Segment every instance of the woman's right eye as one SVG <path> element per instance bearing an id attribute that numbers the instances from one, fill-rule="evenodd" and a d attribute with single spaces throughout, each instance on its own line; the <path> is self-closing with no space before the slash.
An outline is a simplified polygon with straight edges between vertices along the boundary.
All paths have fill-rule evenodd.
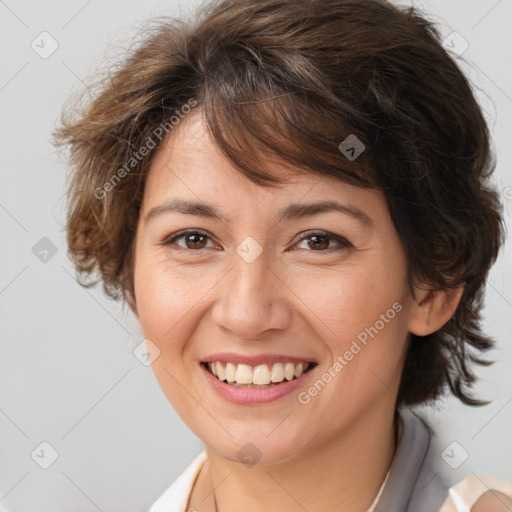
<path id="1" fill-rule="evenodd" d="M 181 250 L 192 252 L 198 251 L 204 249 L 208 240 L 211 241 L 209 236 L 206 232 L 198 230 L 186 230 L 188 231 L 183 231 L 166 238 L 161 244 L 165 246 L 176 246 Z M 176 243 L 182 239 L 183 244 Z"/>

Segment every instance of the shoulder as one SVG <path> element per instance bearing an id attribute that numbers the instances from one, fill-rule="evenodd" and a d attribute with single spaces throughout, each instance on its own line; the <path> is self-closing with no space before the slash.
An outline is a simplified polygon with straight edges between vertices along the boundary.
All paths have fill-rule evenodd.
<path id="1" fill-rule="evenodd" d="M 449 495 L 439 512 L 507 512 L 512 511 L 512 486 L 500 478 L 491 475 L 479 474 L 472 474 L 461 481 L 449 489 Z"/>
<path id="2" fill-rule="evenodd" d="M 186 508 L 193 485 L 207 457 L 204 451 L 194 458 L 194 459 L 184 471 L 173 483 L 153 504 L 148 512 L 185 512 Z"/>
<path id="3" fill-rule="evenodd" d="M 479 498 L 471 508 L 471 512 L 501 512 L 512 511 L 512 497 L 496 490 L 488 490 Z"/>

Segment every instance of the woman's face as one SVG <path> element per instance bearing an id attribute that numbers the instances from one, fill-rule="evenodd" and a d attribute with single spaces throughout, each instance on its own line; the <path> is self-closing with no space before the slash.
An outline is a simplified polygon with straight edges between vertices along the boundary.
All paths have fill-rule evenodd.
<path id="1" fill-rule="evenodd" d="M 353 426 L 370 411 L 393 410 L 405 353 L 412 300 L 407 290 L 405 254 L 389 214 L 384 197 L 380 192 L 355 187 L 331 178 L 308 174 L 294 177 L 282 188 L 262 188 L 241 175 L 218 151 L 206 133 L 200 115 L 193 114 L 176 127 L 153 161 L 147 183 L 136 236 L 135 296 L 141 331 L 161 352 L 152 365 L 162 390 L 184 421 L 211 448 L 230 460 L 239 461 L 245 452 L 268 463 L 289 460 L 307 452 Z M 272 379 L 276 383 L 247 386 L 247 382 L 267 383 Z M 301 363 L 307 363 L 309 370 L 301 374 Z M 206 363 L 213 363 L 214 376 Z"/>

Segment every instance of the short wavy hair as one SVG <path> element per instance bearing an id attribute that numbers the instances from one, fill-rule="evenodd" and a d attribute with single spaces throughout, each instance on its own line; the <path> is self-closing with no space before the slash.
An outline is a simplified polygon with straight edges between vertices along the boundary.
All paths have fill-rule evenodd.
<path id="1" fill-rule="evenodd" d="M 395 226 L 406 250 L 410 290 L 417 278 L 439 289 L 465 288 L 453 317 L 439 330 L 422 338 L 411 334 L 396 405 L 411 405 L 434 400 L 449 389 L 466 405 L 484 404 L 469 393 L 476 378 L 471 364 L 489 364 L 480 354 L 494 345 L 482 331 L 480 313 L 486 277 L 504 239 L 500 199 L 489 182 L 496 163 L 490 147 L 488 128 L 466 77 L 444 48 L 437 27 L 414 7 L 399 7 L 383 0 L 220 0 L 206 2 L 189 21 L 164 17 L 147 26 L 138 45 L 104 76 L 79 107 L 65 107 L 53 142 L 69 149 L 67 236 L 70 256 L 85 287 L 101 281 L 108 296 L 124 300 L 136 312 L 133 278 L 135 232 L 146 179 L 154 155 L 172 129 L 175 118 L 193 108 L 201 112 L 211 136 L 224 155 L 249 179 L 265 188 L 281 182 L 268 164 L 271 156 L 302 171 L 328 176 L 356 185 L 383 190 Z M 367 149 L 353 160 L 338 149 L 348 135 L 356 135 Z"/>

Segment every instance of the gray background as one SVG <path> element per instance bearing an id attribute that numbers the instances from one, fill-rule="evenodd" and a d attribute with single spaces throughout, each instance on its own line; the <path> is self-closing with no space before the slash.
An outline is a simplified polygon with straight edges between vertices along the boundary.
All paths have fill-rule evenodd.
<path id="1" fill-rule="evenodd" d="M 203 447 L 171 408 L 157 384 L 151 370 L 134 357 L 133 350 L 142 340 L 135 321 L 120 305 L 103 297 L 100 289 L 85 290 L 75 282 L 73 269 L 66 257 L 64 225 L 64 166 L 48 142 L 62 105 L 72 92 L 84 87 L 95 70 L 125 48 L 142 21 L 152 16 L 185 13 L 192 7 L 191 2 L 67 0 L 37 1 L 0 0 L 0 100 L 1 160 L 0 219 L 2 258 L 0 268 L 1 345 L 0 372 L 0 505 L 11 511 L 145 511 Z M 452 399 L 423 410 L 437 429 L 439 453 L 458 469 L 442 465 L 453 483 L 474 471 L 495 474 L 512 483 L 512 279 L 510 241 L 494 268 L 486 292 L 485 327 L 498 340 L 499 348 L 492 354 L 499 362 L 490 369 L 479 371 L 484 380 L 476 390 L 484 397 L 494 399 L 491 405 L 477 409 L 466 407 Z M 473 82 L 491 126 L 499 162 L 495 180 L 503 198 L 507 223 L 512 212 L 512 69 L 510 65 L 512 0 L 435 0 L 418 4 L 439 22 L 444 37 L 456 30 L 470 44 L 459 61 Z M 52 55 L 43 60 L 30 45 L 39 44 L 44 30 L 60 45 Z M 39 241 L 46 236 L 58 251 L 41 262 L 48 241 Z M 39 466 L 51 462 L 52 449 L 40 444 L 47 441 L 59 455 L 47 470 Z M 46 38 L 44 48 L 49 50 L 51 41 Z"/>

